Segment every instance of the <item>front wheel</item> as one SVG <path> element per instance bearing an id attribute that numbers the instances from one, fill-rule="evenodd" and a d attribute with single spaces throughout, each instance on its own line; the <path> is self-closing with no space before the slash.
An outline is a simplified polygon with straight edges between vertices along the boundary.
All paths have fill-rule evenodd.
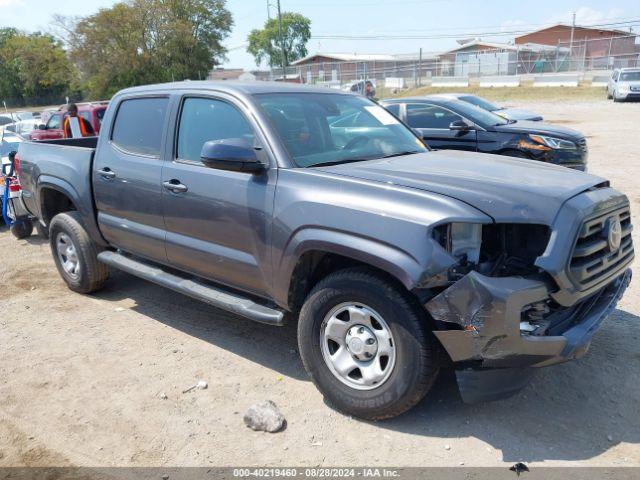
<path id="1" fill-rule="evenodd" d="M 385 277 L 365 268 L 352 268 L 333 273 L 320 282 L 309 295 L 301 311 L 298 328 L 299 349 L 305 367 L 316 386 L 330 403 L 339 410 L 357 417 L 374 420 L 390 418 L 409 410 L 421 400 L 432 386 L 439 369 L 436 343 L 428 324 L 426 313 L 409 293 Z"/>
<path id="2" fill-rule="evenodd" d="M 49 230 L 49 237 L 51 249 L 57 269 L 69 288 L 75 292 L 87 294 L 99 290 L 104 284 L 108 277 L 108 267 L 97 259 L 98 249 L 96 245 L 91 239 L 81 223 L 79 214 L 73 211 L 56 215 L 51 222 Z"/>

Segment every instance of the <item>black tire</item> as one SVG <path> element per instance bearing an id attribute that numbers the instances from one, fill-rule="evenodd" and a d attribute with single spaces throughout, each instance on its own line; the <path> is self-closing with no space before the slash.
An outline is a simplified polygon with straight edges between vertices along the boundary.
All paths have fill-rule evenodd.
<path id="1" fill-rule="evenodd" d="M 300 313 L 298 328 L 298 344 L 303 363 L 312 380 L 328 402 L 339 411 L 364 419 L 377 420 L 392 418 L 405 412 L 413 407 L 427 394 L 439 372 L 438 349 L 425 312 L 412 296 L 392 280 L 369 269 L 359 267 L 342 270 L 329 275 L 316 285 L 307 298 Z M 372 390 L 360 390 L 346 384 L 335 376 L 324 359 L 321 343 L 321 333 L 324 319 L 331 310 L 346 302 L 352 302 L 370 307 L 383 318 L 391 331 L 395 348 L 395 363 L 387 379 Z"/>
<path id="2" fill-rule="evenodd" d="M 31 236 L 33 232 L 33 225 L 30 219 L 20 220 L 15 222 L 10 228 L 10 230 L 14 237 L 18 239 L 23 239 L 27 238 Z"/>
<path id="3" fill-rule="evenodd" d="M 92 241 L 83 226 L 78 212 L 67 212 L 55 216 L 51 222 L 49 231 L 51 251 L 57 268 L 61 276 L 71 290 L 79 293 L 88 294 L 96 291 L 102 288 L 108 277 L 109 271 L 107 265 L 98 261 L 97 256 L 99 249 L 96 244 Z M 78 267 L 75 274 L 68 272 L 64 267 L 56 245 L 61 238 L 67 238 L 75 249 L 75 255 L 78 260 Z"/>

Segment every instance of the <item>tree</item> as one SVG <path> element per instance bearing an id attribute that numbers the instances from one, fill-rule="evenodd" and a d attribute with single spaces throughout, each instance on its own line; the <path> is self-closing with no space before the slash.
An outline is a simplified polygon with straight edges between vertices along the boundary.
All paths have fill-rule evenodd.
<path id="1" fill-rule="evenodd" d="M 226 52 L 222 42 L 229 32 L 233 23 L 230 12 L 225 8 L 226 0 L 130 0 L 99 11 L 95 14 L 78 20 L 70 28 L 66 22 L 67 36 L 72 59 L 81 73 L 83 83 L 90 96 L 97 98 L 107 98 L 122 88 L 143 84 L 205 77 L 214 64 L 222 61 Z"/>
<path id="2" fill-rule="evenodd" d="M 254 56 L 257 66 L 266 59 L 270 67 L 280 66 L 284 63 L 282 47 L 280 41 L 279 24 L 277 19 L 268 19 L 263 29 L 253 29 L 248 38 L 249 45 L 247 51 Z M 281 16 L 282 22 L 282 41 L 286 55 L 287 63 L 295 61 L 308 55 L 306 45 L 311 36 L 311 21 L 301 14 L 289 12 L 283 12 Z"/>
<path id="3" fill-rule="evenodd" d="M 44 101 L 52 97 L 60 97 L 68 92 L 73 76 L 72 67 L 62 46 L 50 36 L 37 33 L 28 35 L 18 32 L 13 29 L 1 29 L 0 34 L 0 68 L 2 72 L 0 83 L 0 96 L 17 100 L 32 99 L 40 99 Z"/>
<path id="4" fill-rule="evenodd" d="M 1 99 L 10 98 L 20 98 L 21 96 L 19 79 L 12 64 L 11 63 L 12 59 L 6 47 L 8 41 L 18 35 L 18 31 L 13 28 L 2 28 L 0 31 L 0 95 Z"/>

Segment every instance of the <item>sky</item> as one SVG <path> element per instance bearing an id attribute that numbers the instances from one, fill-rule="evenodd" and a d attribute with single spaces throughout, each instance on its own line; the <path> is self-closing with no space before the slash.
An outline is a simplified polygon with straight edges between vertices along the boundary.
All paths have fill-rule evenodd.
<path id="1" fill-rule="evenodd" d="M 385 53 L 390 54 L 417 53 L 421 47 L 424 53 L 444 51 L 457 45 L 455 39 L 481 36 L 483 40 L 506 41 L 513 36 L 508 32 L 532 30 L 551 23 L 563 22 L 570 23 L 574 11 L 577 24 L 593 24 L 637 19 L 635 31 L 640 32 L 640 0 L 585 1 L 541 0 L 343 0 L 281 0 L 281 10 L 301 13 L 311 19 L 312 38 L 307 47 L 310 53 Z M 11 26 L 28 31 L 50 31 L 49 23 L 53 14 L 85 16 L 117 2 L 109 0 L 0 0 L 0 26 Z M 246 51 L 246 37 L 252 29 L 262 27 L 267 18 L 268 3 L 272 17 L 276 15 L 276 0 L 227 0 L 227 7 L 233 15 L 235 25 L 225 44 L 229 50 L 224 68 L 256 69 L 254 59 Z M 338 35 L 350 37 L 407 35 L 438 36 L 447 35 L 452 38 L 363 40 L 322 38 Z M 479 33 L 498 33 L 498 35 L 473 35 Z"/>

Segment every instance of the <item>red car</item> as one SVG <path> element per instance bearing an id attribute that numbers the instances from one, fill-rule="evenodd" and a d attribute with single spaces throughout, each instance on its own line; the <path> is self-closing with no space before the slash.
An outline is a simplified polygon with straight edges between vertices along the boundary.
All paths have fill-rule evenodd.
<path id="1" fill-rule="evenodd" d="M 67 116 L 67 106 L 64 105 L 51 115 L 45 124 L 39 126 L 38 129 L 32 131 L 29 135 L 29 139 L 34 141 L 64 138 L 63 125 L 64 120 Z M 95 131 L 96 135 L 99 133 L 103 117 L 106 111 L 108 104 L 108 100 L 99 102 L 81 103 L 77 104 L 78 108 L 78 114 L 90 123 Z"/>

